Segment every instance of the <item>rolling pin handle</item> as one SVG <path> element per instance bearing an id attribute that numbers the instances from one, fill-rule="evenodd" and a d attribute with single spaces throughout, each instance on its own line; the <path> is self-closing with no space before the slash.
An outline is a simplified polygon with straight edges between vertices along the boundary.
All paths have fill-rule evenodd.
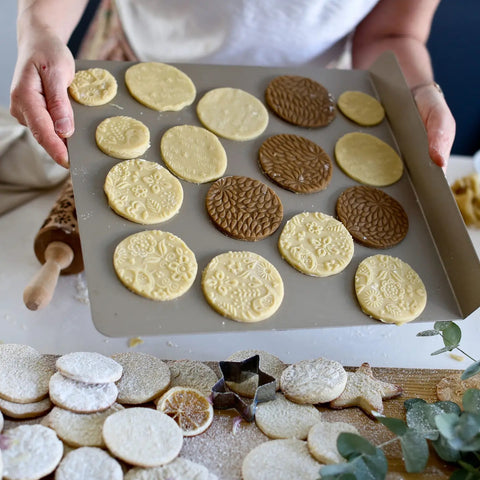
<path id="1" fill-rule="evenodd" d="M 53 295 L 61 270 L 68 267 L 72 262 L 74 258 L 74 253 L 71 247 L 66 243 L 54 241 L 49 244 L 45 251 L 45 262 L 40 270 L 31 281 L 24 291 L 23 298 L 26 307 L 31 310 L 38 310 L 48 305 Z"/>

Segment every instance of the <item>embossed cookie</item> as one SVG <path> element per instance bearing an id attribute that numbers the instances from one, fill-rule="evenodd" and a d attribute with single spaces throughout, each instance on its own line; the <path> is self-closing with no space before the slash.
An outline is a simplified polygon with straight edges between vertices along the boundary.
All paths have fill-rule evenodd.
<path id="1" fill-rule="evenodd" d="M 220 179 L 213 183 L 206 195 L 206 208 L 209 216 L 216 227 L 223 233 L 233 238 L 250 241 L 256 241 L 267 237 L 275 232 L 280 225 L 283 217 L 283 207 L 280 199 L 275 192 L 262 182 L 245 176 L 229 176 Z"/>
<path id="2" fill-rule="evenodd" d="M 366 246 L 379 249 L 392 247 L 402 241 L 407 234 L 409 224 L 407 214 L 399 202 L 389 195 L 382 191 L 373 187 L 365 186 L 357 186 L 346 189 L 339 197 L 336 204 L 336 214 L 355 240 Z"/>
<path id="3" fill-rule="evenodd" d="M 332 172 L 332 163 L 329 156 L 320 146 L 306 138 L 297 135 L 287 134 L 280 134 L 268 138 L 261 146 L 259 150 L 259 163 L 265 174 L 273 181 L 285 189 L 298 193 L 311 193 L 320 191 L 326 188 L 331 180 Z"/>
<path id="4" fill-rule="evenodd" d="M 73 80 L 68 89 L 70 94 L 74 100 L 81 104 L 89 106 L 98 106 L 103 105 L 111 101 L 117 95 L 117 83 L 114 77 L 108 70 L 101 68 L 90 68 L 92 69 L 81 70 L 76 72 Z"/>
<path id="5" fill-rule="evenodd" d="M 169 363 L 169 366 L 171 377 L 170 387 L 180 386 L 193 388 L 198 390 L 207 397 L 211 394 L 212 388 L 218 380 L 217 374 L 207 365 L 199 361 L 184 359 L 175 361 Z"/>
<path id="6" fill-rule="evenodd" d="M 202 288 L 206 299 L 214 310 L 231 319 L 242 322 L 255 322 L 263 320 L 273 315 L 280 306 L 283 299 L 284 291 L 283 282 L 279 273 L 271 263 L 256 253 L 245 251 L 238 251 L 221 254 L 213 258 L 204 270 L 202 277 Z"/>
<path id="7" fill-rule="evenodd" d="M 277 77 L 271 81 L 267 87 L 265 94 L 266 101 L 269 107 L 282 119 L 292 124 L 304 127 L 322 127 L 327 125 L 334 120 L 336 112 L 334 101 L 332 96 L 324 86 L 312 79 L 300 76 L 290 76 L 286 75 Z"/>
<path id="8" fill-rule="evenodd" d="M 209 472 L 206 467 L 198 463 L 193 462 L 183 457 L 177 457 L 176 459 L 166 465 L 145 469 L 146 468 L 135 467 L 129 470 L 124 476 L 124 480 L 171 480 L 175 479 L 210 480 L 218 480 L 217 476 Z"/>
<path id="9" fill-rule="evenodd" d="M 427 294 L 425 287 L 420 277 L 409 265 L 398 258 L 386 255 L 376 255 L 365 258 L 359 265 L 355 275 L 355 292 L 361 308 L 367 315 L 386 323 L 394 323 L 399 325 L 412 321 L 420 315 L 426 306 Z"/>
<path id="10" fill-rule="evenodd" d="M 463 395 L 467 389 L 480 389 L 480 376 L 476 375 L 465 380 L 461 380 L 461 374 L 453 374 L 447 376 L 440 380 L 436 387 L 437 398 L 441 401 L 451 401 L 457 403 L 460 407 L 462 404 L 462 399 Z"/>
<path id="11" fill-rule="evenodd" d="M 349 119 L 362 126 L 373 126 L 378 124 L 385 118 L 385 112 L 381 103 L 375 98 L 361 91 L 345 91 L 338 97 L 337 104 L 338 109 Z"/>
<path id="12" fill-rule="evenodd" d="M 150 230 L 130 235 L 119 243 L 114 252 L 113 262 L 115 271 L 121 282 L 129 289 L 137 294 L 150 299 L 164 301 L 176 298 L 184 294 L 192 285 L 197 273 L 197 262 L 193 251 L 178 237 L 171 233 L 158 230 Z"/>
<path id="13" fill-rule="evenodd" d="M 353 257 L 354 246 L 352 237 L 342 223 L 330 216 L 319 212 L 304 212 L 293 217 L 286 223 L 278 240 L 278 247 L 281 255 L 287 262 L 302 273 L 313 276 L 324 277 L 336 274 L 345 269 Z"/>

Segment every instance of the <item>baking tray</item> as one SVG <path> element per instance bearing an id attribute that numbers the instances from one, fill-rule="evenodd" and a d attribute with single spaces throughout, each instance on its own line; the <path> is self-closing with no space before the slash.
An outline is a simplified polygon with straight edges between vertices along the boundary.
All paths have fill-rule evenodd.
<path id="1" fill-rule="evenodd" d="M 117 97 L 105 106 L 88 107 L 72 102 L 76 121 L 76 132 L 68 141 L 72 177 L 93 322 L 98 330 L 108 336 L 179 334 L 292 329 L 370 325 L 375 321 L 360 311 L 354 294 L 353 281 L 357 266 L 367 256 L 383 253 L 401 258 L 415 269 L 425 283 L 428 295 L 427 306 L 417 322 L 462 319 L 480 306 L 480 270 L 479 261 L 442 172 L 429 159 L 425 132 L 410 94 L 393 55 L 385 54 L 369 71 L 324 69 L 313 67 L 283 68 L 174 64 L 192 78 L 197 90 L 196 102 L 179 112 L 156 112 L 136 102 L 127 91 L 123 79 L 130 62 L 77 61 L 77 70 L 98 66 L 108 69 L 117 79 L 119 87 Z M 196 115 L 196 103 L 210 89 L 225 86 L 244 89 L 263 101 L 267 84 L 277 75 L 302 75 L 318 80 L 337 98 L 345 90 L 360 90 L 379 98 L 385 107 L 388 119 L 373 127 L 361 127 L 348 120 L 339 111 L 335 120 L 325 128 L 309 129 L 290 125 L 271 113 L 266 131 L 256 139 L 244 142 L 220 139 L 227 153 L 228 163 L 225 175 L 245 175 L 262 181 L 275 190 L 284 205 L 284 219 L 281 226 L 272 236 L 257 242 L 246 242 L 226 237 L 212 225 L 204 207 L 205 195 L 211 183 L 198 185 L 180 180 L 184 189 L 184 201 L 179 213 L 167 222 L 146 226 L 130 222 L 115 214 L 109 207 L 102 187 L 109 169 L 119 161 L 104 154 L 96 146 L 94 138 L 97 125 L 108 116 L 127 115 L 140 120 L 150 128 L 152 145 L 142 158 L 163 164 L 159 148 L 161 136 L 170 127 L 183 124 L 201 125 Z M 296 214 L 305 211 L 318 211 L 335 216 L 335 202 L 343 190 L 358 183 L 345 175 L 335 163 L 333 152 L 336 140 L 347 132 L 365 131 L 385 141 L 401 153 L 407 167 L 401 181 L 382 189 L 401 202 L 409 217 L 410 227 L 405 240 L 395 247 L 380 251 L 356 244 L 353 260 L 344 271 L 331 277 L 317 278 L 301 274 L 284 261 L 277 250 L 278 237 L 286 221 Z M 279 310 L 267 320 L 256 323 L 240 323 L 221 316 L 206 303 L 201 288 L 201 272 L 214 255 L 233 250 L 249 250 L 260 254 L 276 266 L 284 281 L 285 295 Z M 169 231 L 182 238 L 195 253 L 198 263 L 198 275 L 191 289 L 180 298 L 165 302 L 149 300 L 132 293 L 121 284 L 113 269 L 112 257 L 116 245 L 128 235 L 150 229 Z M 306 137 L 320 145 L 332 157 L 333 173 L 331 182 L 326 190 L 313 194 L 297 194 L 287 191 L 272 183 L 260 170 L 257 159 L 258 148 L 266 138 L 279 133 L 291 133 Z"/>

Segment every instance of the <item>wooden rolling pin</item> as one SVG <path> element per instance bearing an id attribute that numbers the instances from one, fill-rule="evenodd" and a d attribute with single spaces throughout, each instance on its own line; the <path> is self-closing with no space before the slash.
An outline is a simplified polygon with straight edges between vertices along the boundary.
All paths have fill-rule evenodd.
<path id="1" fill-rule="evenodd" d="M 71 178 L 68 177 L 52 209 L 34 239 L 34 251 L 38 260 L 43 265 L 39 272 L 34 276 L 24 291 L 23 298 L 25 305 L 31 310 L 37 310 L 47 306 L 52 297 L 60 274 L 73 274 L 81 272 L 84 268 L 74 199 Z"/>

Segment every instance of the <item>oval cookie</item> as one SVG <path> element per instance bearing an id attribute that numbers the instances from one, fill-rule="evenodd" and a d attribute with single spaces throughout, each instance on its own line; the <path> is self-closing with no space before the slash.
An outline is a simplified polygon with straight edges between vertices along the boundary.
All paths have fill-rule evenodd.
<path id="1" fill-rule="evenodd" d="M 248 177 L 240 176 L 232 176 L 222 178 L 213 183 L 206 195 L 206 207 L 209 217 L 217 228 L 223 233 L 233 238 L 241 240 L 254 241 L 262 239 L 274 233 L 280 225 L 283 217 L 283 207 L 280 199 L 274 191 L 262 182 Z"/>
<path id="2" fill-rule="evenodd" d="M 81 104 L 89 106 L 98 106 L 103 105 L 109 102 L 116 96 L 118 87 L 115 79 L 111 73 L 107 70 L 102 68 L 90 68 L 92 69 L 81 70 L 76 72 L 73 80 L 68 89 L 69 93 L 74 100 Z"/>
<path id="3" fill-rule="evenodd" d="M 362 126 L 373 126 L 378 124 L 385 118 L 385 112 L 383 107 L 379 101 L 370 95 L 360 91 L 345 91 L 338 97 L 337 104 L 338 109 L 348 118 L 354 122 Z"/>
<path id="4" fill-rule="evenodd" d="M 320 191 L 326 188 L 331 180 L 332 172 L 332 163 L 329 156 L 320 146 L 306 138 L 297 135 L 287 134 L 280 134 L 268 138 L 261 146 L 259 150 L 259 163 L 265 174 L 273 181 L 285 189 L 298 193 L 311 193 Z"/>
<path id="5" fill-rule="evenodd" d="M 265 94 L 266 101 L 269 107 L 282 119 L 292 124 L 304 127 L 322 127 L 327 125 L 334 120 L 336 112 L 334 101 L 332 96 L 324 86 L 312 79 L 300 76 L 290 76 L 287 75 L 274 78 L 267 87 Z"/>

